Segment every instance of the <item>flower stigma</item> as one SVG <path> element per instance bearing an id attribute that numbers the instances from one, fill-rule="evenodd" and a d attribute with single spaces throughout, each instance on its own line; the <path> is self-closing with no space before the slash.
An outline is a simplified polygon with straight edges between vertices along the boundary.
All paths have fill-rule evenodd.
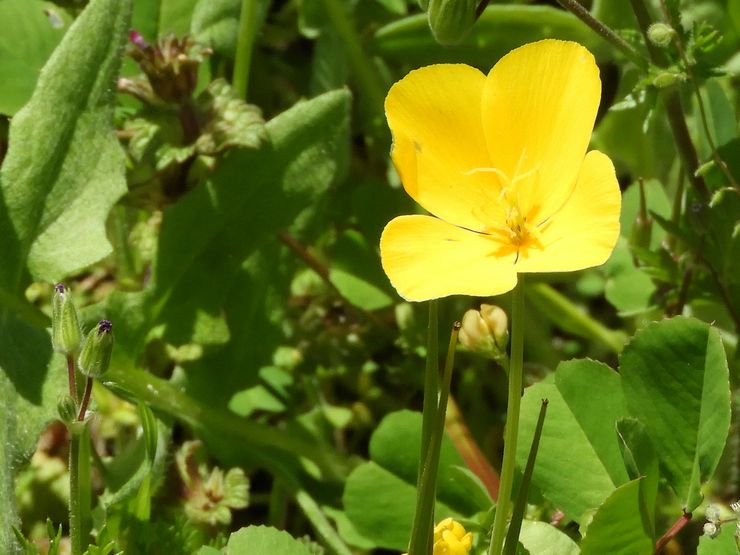
<path id="1" fill-rule="evenodd" d="M 490 201 L 504 208 L 504 219 L 502 223 L 500 216 L 492 212 L 493 204 L 473 208 L 473 215 L 484 224 L 482 234 L 496 237 L 498 244 L 496 250 L 491 252 L 491 256 L 504 256 L 515 253 L 514 265 L 518 262 L 521 253 L 525 254 L 528 248 L 544 249 L 541 234 L 545 227 L 549 218 L 544 219 L 536 224 L 539 207 L 534 205 L 529 211 L 522 210 L 519 200 L 519 191 L 529 179 L 538 180 L 540 163 L 535 164 L 532 168 L 524 172 L 521 171 L 526 154 L 526 147 L 519 157 L 513 177 L 509 177 L 503 170 L 493 167 L 486 167 L 474 168 L 465 172 L 465 176 L 480 173 L 490 173 L 499 179 L 499 191 L 498 198 Z M 503 239 L 504 246 L 500 245 Z"/>

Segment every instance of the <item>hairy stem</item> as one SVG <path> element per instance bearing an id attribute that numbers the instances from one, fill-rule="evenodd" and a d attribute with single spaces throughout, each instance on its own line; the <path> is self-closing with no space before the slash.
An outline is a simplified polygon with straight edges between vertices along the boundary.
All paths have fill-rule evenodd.
<path id="1" fill-rule="evenodd" d="M 702 176 L 696 174 L 699 166 L 699 159 L 687 126 L 679 93 L 675 87 L 669 87 L 660 91 L 666 110 L 669 123 L 677 149 L 687 176 L 692 185 L 703 202 L 708 202 L 710 195 L 709 190 Z M 652 21 L 643 0 L 630 0 L 634 13 L 648 49 L 652 63 L 660 67 L 667 66 L 668 61 L 663 51 L 648 39 L 648 29 Z"/>
<path id="2" fill-rule="evenodd" d="M 592 14 L 576 0 L 557 0 L 561 6 L 572 13 L 602 37 L 616 47 L 622 52 L 634 63 L 639 67 L 643 68 L 647 68 L 647 61 L 642 57 L 638 51 L 623 39 L 613 30 L 608 26 L 591 15 Z"/>

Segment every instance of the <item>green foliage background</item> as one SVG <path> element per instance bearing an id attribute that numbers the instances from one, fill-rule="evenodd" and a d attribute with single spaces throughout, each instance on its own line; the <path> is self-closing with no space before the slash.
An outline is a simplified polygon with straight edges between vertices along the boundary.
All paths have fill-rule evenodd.
<path id="1" fill-rule="evenodd" d="M 525 389 L 518 463 L 525 464 L 542 397 L 550 401 L 521 537 L 522 553 L 601 553 L 651 553 L 656 541 L 685 510 L 696 516 L 673 543 L 685 553 L 736 553 L 730 523 L 716 540 L 698 539 L 706 500 L 727 504 L 740 498 L 737 468 L 740 449 L 735 418 L 740 320 L 740 174 L 737 79 L 740 72 L 740 1 L 643 1 L 651 20 L 671 19 L 685 56 L 673 45 L 662 49 L 663 67 L 653 59 L 628 2 L 584 1 L 589 13 L 616 30 L 644 62 L 636 63 L 555 2 L 501 2 L 487 7 L 458 46 L 441 46 L 430 31 L 428 17 L 412 0 L 58 0 L 0 0 L 0 207 L 0 553 L 35 552 L 15 537 L 13 526 L 32 539 L 47 535 L 45 517 L 64 523 L 64 441 L 54 429 L 57 398 L 67 390 L 63 357 L 52 352 L 48 332 L 52 283 L 64 280 L 71 287 L 88 330 L 100 317 L 113 320 L 116 342 L 111 370 L 96 388 L 94 542 L 89 553 L 220 553 L 341 554 L 405 550 L 413 514 L 425 343 L 426 307 L 400 302 L 380 267 L 377 243 L 384 224 L 396 215 L 420 211 L 404 193 L 389 160 L 390 135 L 382 111 L 387 88 L 412 68 L 439 62 L 469 63 L 486 72 L 514 46 L 548 37 L 579 41 L 593 52 L 600 66 L 604 92 L 592 144 L 613 158 L 623 190 L 622 238 L 605 266 L 568 275 L 538 275 L 527 290 Z M 436 516 L 457 516 L 476 536 L 475 553 L 482 552 L 490 519 L 492 481 L 501 453 L 506 378 L 502 368 L 461 350 L 451 392 L 460 412 L 443 445 Z M 203 442 L 198 465 L 207 493 L 216 470 L 242 467 L 251 480 L 249 508 L 228 508 L 228 522 L 199 522 L 186 509 L 196 495 L 183 484 L 173 461 L 188 438 Z M 682 166 L 672 131 L 671 99 L 678 99 L 699 163 L 696 174 Z M 443 331 L 481 300 L 454 297 L 440 303 Z M 135 61 L 159 48 L 166 54 L 145 77 Z M 228 86 L 238 63 L 250 65 L 245 92 Z M 508 294 L 492 301 L 509 308 Z"/>

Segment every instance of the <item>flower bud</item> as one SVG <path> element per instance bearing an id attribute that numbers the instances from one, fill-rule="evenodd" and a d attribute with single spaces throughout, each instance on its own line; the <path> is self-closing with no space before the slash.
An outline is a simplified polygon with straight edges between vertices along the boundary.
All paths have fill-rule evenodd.
<path id="1" fill-rule="evenodd" d="M 76 310 L 71 298 L 70 292 L 65 285 L 60 283 L 54 287 L 54 293 L 52 299 L 52 342 L 54 350 L 68 355 L 76 353 L 79 347 L 81 339 L 81 332 Z"/>
<path id="2" fill-rule="evenodd" d="M 459 44 L 465 37 L 475 23 L 478 0 L 430 0 L 428 4 L 428 19 L 430 27 L 436 41 L 442 45 L 449 46 Z"/>
<path id="3" fill-rule="evenodd" d="M 57 407 L 58 413 L 60 418 L 64 423 L 69 424 L 77 420 L 77 403 L 70 395 L 66 394 L 59 397 Z"/>
<path id="4" fill-rule="evenodd" d="M 717 523 L 721 518 L 721 512 L 718 506 L 712 504 L 708 504 L 705 510 L 705 517 L 708 521 Z"/>
<path id="5" fill-rule="evenodd" d="M 434 528 L 433 545 L 433 555 L 467 555 L 472 547 L 472 534 L 467 532 L 461 524 L 451 518 L 447 518 L 442 521 Z"/>
<path id="6" fill-rule="evenodd" d="M 653 77 L 652 83 L 655 87 L 660 89 L 669 87 L 681 81 L 685 80 L 684 74 L 678 72 L 666 71 L 662 71 Z"/>
<path id="7" fill-rule="evenodd" d="M 715 538 L 719 535 L 720 529 L 715 523 L 710 522 L 706 522 L 703 527 L 703 534 L 711 538 Z"/>
<path id="8" fill-rule="evenodd" d="M 99 378 L 107 371 L 110 361 L 113 344 L 112 325 L 109 320 L 101 320 L 96 328 L 90 331 L 86 339 L 79 356 L 78 363 L 79 369 L 84 375 L 95 378 Z"/>
<path id="9" fill-rule="evenodd" d="M 469 350 L 490 358 L 497 359 L 503 357 L 508 343 L 508 319 L 506 314 L 499 306 L 482 304 L 480 310 L 469 310 L 464 314 L 459 335 L 459 340 L 462 345 Z"/>
<path id="10" fill-rule="evenodd" d="M 676 33 L 672 27 L 664 23 L 655 23 L 650 25 L 647 32 L 648 39 L 657 46 L 661 47 L 665 47 L 669 45 L 673 37 Z"/>

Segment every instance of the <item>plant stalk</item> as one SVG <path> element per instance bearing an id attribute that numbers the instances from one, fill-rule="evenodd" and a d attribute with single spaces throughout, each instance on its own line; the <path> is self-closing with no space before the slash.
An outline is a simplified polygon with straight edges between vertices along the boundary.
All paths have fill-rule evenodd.
<path id="1" fill-rule="evenodd" d="M 666 108 L 666 112 L 677 149 L 687 176 L 692 185 L 703 202 L 709 202 L 710 192 L 702 176 L 696 174 L 699 164 L 698 155 L 694 146 L 686 123 L 679 93 L 676 87 L 670 87 L 659 91 Z M 660 67 L 666 67 L 668 62 L 664 52 L 650 41 L 648 34 L 648 29 L 652 21 L 643 0 L 629 0 L 646 44 L 652 63 Z"/>
<path id="2" fill-rule="evenodd" d="M 72 555 L 82 555 L 87 548 L 90 530 L 91 514 L 90 456 L 90 441 L 88 429 L 83 423 L 73 423 L 70 429 L 69 474 L 70 486 L 70 493 L 69 510 L 71 551 Z"/>
<path id="3" fill-rule="evenodd" d="M 608 26 L 596 18 L 584 7 L 576 0 L 557 0 L 562 7 L 572 13 L 598 34 L 617 48 L 627 56 L 637 66 L 643 68 L 647 67 L 647 62 L 639 52 L 622 38 L 613 30 Z"/>
<path id="4" fill-rule="evenodd" d="M 491 541 L 488 551 L 489 555 L 501 555 L 508 517 L 511 510 L 511 497 L 516 460 L 519 419 L 523 377 L 523 350 L 524 292 L 525 286 L 523 274 L 519 274 L 519 282 L 513 292 L 511 319 L 511 346 L 510 367 L 508 377 L 508 400 L 503 460 L 502 465 L 500 487 L 496 508 Z"/>
<path id="5" fill-rule="evenodd" d="M 232 79 L 232 84 L 237 94 L 241 99 L 246 100 L 247 96 L 249 76 L 251 67 L 251 61 L 254 44 L 257 13 L 257 0 L 241 0 L 241 5 L 238 35 L 233 74 Z"/>
<path id="6" fill-rule="evenodd" d="M 423 397 L 421 446 L 417 476 L 417 493 L 416 508 L 409 548 L 409 555 L 427 555 L 430 551 L 431 530 L 424 506 L 425 501 L 423 497 L 425 473 L 438 406 L 439 379 L 438 370 L 438 300 L 430 300 L 429 305 L 429 311 L 425 375 Z"/>

